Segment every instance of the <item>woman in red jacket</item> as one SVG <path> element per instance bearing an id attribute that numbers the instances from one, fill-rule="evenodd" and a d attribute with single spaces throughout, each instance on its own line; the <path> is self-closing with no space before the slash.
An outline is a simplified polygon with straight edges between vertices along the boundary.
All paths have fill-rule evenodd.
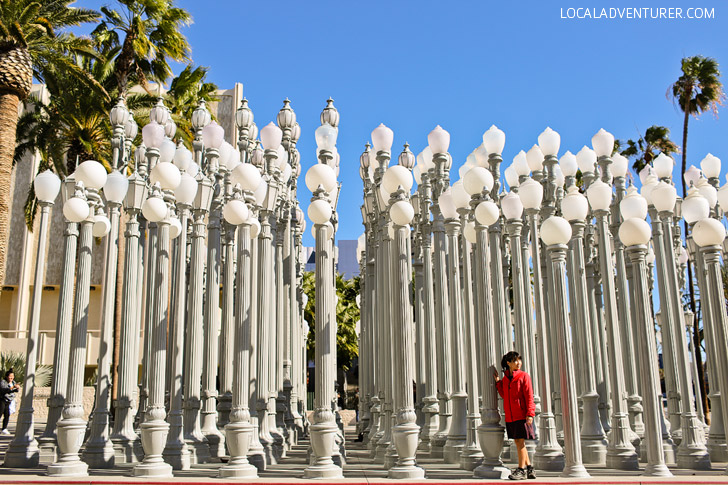
<path id="1" fill-rule="evenodd" d="M 536 440 L 533 423 L 535 408 L 531 378 L 526 372 L 520 370 L 522 365 L 521 357 L 516 351 L 511 351 L 503 356 L 501 363 L 505 376 L 500 380 L 498 373 L 494 370 L 494 376 L 499 394 L 503 398 L 507 433 L 509 438 L 514 440 L 517 448 L 518 458 L 518 466 L 509 477 L 513 480 L 536 479 L 525 445 L 525 439 Z"/>

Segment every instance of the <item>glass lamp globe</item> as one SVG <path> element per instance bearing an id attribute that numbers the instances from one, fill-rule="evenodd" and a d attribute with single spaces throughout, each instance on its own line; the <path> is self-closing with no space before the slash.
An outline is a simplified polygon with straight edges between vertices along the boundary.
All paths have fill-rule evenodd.
<path id="1" fill-rule="evenodd" d="M 428 143 L 434 153 L 446 153 L 448 150 L 450 142 L 450 134 L 439 125 L 438 125 L 427 135 Z"/>
<path id="2" fill-rule="evenodd" d="M 561 168 L 563 174 L 567 177 L 572 177 L 576 175 L 578 169 L 577 160 L 576 156 L 569 151 L 568 151 L 559 159 L 559 165 Z"/>
<path id="3" fill-rule="evenodd" d="M 221 169 L 226 169 L 232 152 L 234 150 L 231 144 L 230 145 L 227 141 L 223 141 L 219 148 L 218 160 L 218 164 Z"/>
<path id="4" fill-rule="evenodd" d="M 224 130 L 217 122 L 213 121 L 208 124 L 202 129 L 202 137 L 204 146 L 207 148 L 219 149 L 222 144 L 224 140 Z"/>
<path id="5" fill-rule="evenodd" d="M 240 225 L 248 220 L 249 214 L 246 204 L 241 199 L 230 199 L 225 205 L 223 209 L 223 216 L 226 222 L 232 225 Z"/>
<path id="6" fill-rule="evenodd" d="M 169 138 L 171 139 L 175 137 L 177 129 L 177 125 L 176 124 L 170 115 L 164 125 L 165 131 L 165 135 Z"/>
<path id="7" fill-rule="evenodd" d="M 614 177 L 625 177 L 628 171 L 628 159 L 622 155 L 618 153 L 614 153 L 611 158 L 612 159 L 611 172 Z"/>
<path id="8" fill-rule="evenodd" d="M 473 169 L 474 165 L 470 165 L 467 161 L 458 169 L 458 174 L 461 180 L 465 175 L 472 167 Z"/>
<path id="9" fill-rule="evenodd" d="M 393 165 L 386 170 L 382 179 L 382 186 L 388 194 L 392 194 L 396 192 L 400 186 L 408 193 L 410 192 L 413 183 L 412 174 L 404 167 L 400 165 Z"/>
<path id="10" fill-rule="evenodd" d="M 647 217 L 648 209 L 647 201 L 643 196 L 642 197 L 634 186 L 630 186 L 625 197 L 624 197 L 620 203 L 620 212 L 623 220 L 634 218 L 644 219 Z"/>
<path id="11" fill-rule="evenodd" d="M 374 153 L 377 154 L 381 151 L 389 153 L 393 142 L 393 131 L 382 123 L 372 131 L 371 135 Z"/>
<path id="12" fill-rule="evenodd" d="M 431 147 L 428 146 L 422 151 L 423 161 L 424 165 L 427 171 L 433 170 L 436 168 L 433 159 L 433 153 Z"/>
<path id="13" fill-rule="evenodd" d="M 516 193 L 512 192 L 508 192 L 501 200 L 501 207 L 504 217 L 508 220 L 517 220 L 521 218 L 523 211 L 523 205 L 519 197 Z"/>
<path id="14" fill-rule="evenodd" d="M 647 245 L 651 238 L 651 229 L 649 224 L 644 219 L 638 218 L 628 218 L 620 225 L 618 233 L 620 241 L 626 246 Z"/>
<path id="15" fill-rule="evenodd" d="M 612 187 L 608 185 L 600 180 L 596 180 L 591 184 L 587 190 L 587 196 L 589 203 L 593 210 L 608 210 L 612 199 Z"/>
<path id="16" fill-rule="evenodd" d="M 260 232 L 261 228 L 261 226 L 259 221 L 257 217 L 256 217 L 251 214 L 251 218 L 250 216 L 248 222 L 250 225 L 250 235 L 251 239 L 253 239 L 257 238 Z M 305 225 L 305 220 L 304 223 L 304 227 Z"/>
<path id="17" fill-rule="evenodd" d="M 558 164 L 557 164 L 553 166 L 553 168 L 555 183 L 557 187 L 562 187 L 565 183 L 565 177 L 563 173 L 563 172 Z"/>
<path id="18" fill-rule="evenodd" d="M 338 130 L 332 126 L 326 123 L 318 127 L 315 131 L 315 138 L 317 146 L 319 150 L 323 150 L 332 151 L 336 144 L 338 134 Z"/>
<path id="19" fill-rule="evenodd" d="M 165 138 L 162 142 L 159 148 L 159 162 L 163 163 L 172 162 L 174 158 L 177 148 L 174 142 L 167 138 Z"/>
<path id="20" fill-rule="evenodd" d="M 281 176 L 281 180 L 285 183 L 287 183 L 291 177 L 292 171 L 291 165 L 287 163 L 283 169 Z M 338 165 L 336 169 L 336 173 L 338 176 L 338 169 L 339 171 Z"/>
<path id="21" fill-rule="evenodd" d="M 279 170 L 283 170 L 283 169 L 289 160 L 289 155 L 287 150 L 281 145 L 278 146 L 277 153 L 278 157 L 276 162 Z M 336 160 L 332 160 L 326 163 L 332 163 Z"/>
<path id="22" fill-rule="evenodd" d="M 165 134 L 164 127 L 159 124 L 154 122 L 150 122 L 142 128 L 142 132 L 143 142 L 146 147 L 151 148 L 159 148 L 163 142 Z"/>
<path id="23" fill-rule="evenodd" d="M 718 203 L 721 209 L 724 213 L 728 213 L 728 183 L 720 188 L 717 192 Z"/>
<path id="24" fill-rule="evenodd" d="M 488 152 L 482 143 L 475 149 L 474 153 L 476 160 L 477 165 L 488 169 Z"/>
<path id="25" fill-rule="evenodd" d="M 715 246 L 722 245 L 726 236 L 726 231 L 724 226 L 718 220 L 711 218 L 705 218 L 697 222 L 693 228 L 692 233 L 693 239 L 698 246 L 701 247 Z"/>
<path id="26" fill-rule="evenodd" d="M 96 214 L 94 218 L 94 222 L 92 228 L 92 232 L 93 236 L 98 238 L 103 237 L 108 234 L 111 226 L 111 224 L 107 216 L 103 214 Z"/>
<path id="27" fill-rule="evenodd" d="M 198 165 L 193 161 L 187 166 L 186 172 L 193 177 L 194 177 L 198 174 L 200 169 Z"/>
<path id="28" fill-rule="evenodd" d="M 541 150 L 538 145 L 534 145 L 526 154 L 527 162 L 531 172 L 540 171 L 543 169 L 543 164 L 544 156 Z"/>
<path id="29" fill-rule="evenodd" d="M 721 164 L 721 160 L 710 153 L 701 161 L 701 167 L 702 171 L 706 178 L 717 178 L 720 176 Z"/>
<path id="30" fill-rule="evenodd" d="M 711 207 L 715 207 L 718 200 L 717 195 L 717 191 L 704 177 L 698 180 L 697 185 L 696 185 L 701 195 L 705 197 Z"/>
<path id="31" fill-rule="evenodd" d="M 469 243 L 473 244 L 477 244 L 477 234 L 474 221 L 471 220 L 466 222 L 463 228 L 463 234 L 465 238 Z"/>
<path id="32" fill-rule="evenodd" d="M 308 211 L 308 215 L 311 220 L 316 224 L 323 224 L 327 223 L 330 219 L 332 214 L 332 208 L 328 201 L 321 199 L 316 199 L 309 204 Z"/>
<path id="33" fill-rule="evenodd" d="M 180 220 L 176 216 L 170 217 L 169 230 L 170 238 L 175 239 L 181 234 L 182 228 Z"/>
<path id="34" fill-rule="evenodd" d="M 324 232 L 324 237 L 328 240 L 332 238 L 334 233 L 334 228 L 331 222 L 327 222 L 323 224 Z M 315 241 L 317 234 L 317 228 L 314 226 L 312 226 L 311 231 L 312 235 Z M 391 226 L 390 229 L 390 237 L 393 237 Z"/>
<path id="35" fill-rule="evenodd" d="M 494 125 L 492 125 L 483 135 L 483 145 L 488 153 L 498 154 L 499 156 L 502 152 L 505 144 L 505 133 Z"/>
<path id="36" fill-rule="evenodd" d="M 336 185 L 336 178 L 334 170 L 329 165 L 319 163 L 312 166 L 307 172 L 305 178 L 305 183 L 310 192 L 315 192 L 320 185 L 328 194 L 332 191 Z"/>
<path id="37" fill-rule="evenodd" d="M 121 204 L 125 197 L 127 192 L 129 183 L 127 178 L 116 169 L 109 174 L 103 187 L 103 190 L 106 200 L 114 203 Z"/>
<path id="38" fill-rule="evenodd" d="M 655 254 L 651 243 L 648 247 L 647 256 L 646 254 L 645 260 L 647 264 L 653 264 L 655 260 Z"/>
<path id="39" fill-rule="evenodd" d="M 611 155 L 614 149 L 614 136 L 602 128 L 592 137 L 592 146 L 594 150 L 597 157 L 607 156 L 607 157 Z"/>
<path id="40" fill-rule="evenodd" d="M 124 126 L 124 133 L 127 140 L 133 141 L 136 137 L 138 133 L 138 126 L 133 116 L 130 115 L 127 121 Z"/>
<path id="41" fill-rule="evenodd" d="M 230 154 L 230 156 L 227 163 L 227 170 L 231 171 L 241 164 L 240 157 L 240 153 L 237 148 L 233 147 L 233 149 Z"/>
<path id="42" fill-rule="evenodd" d="M 638 173 L 640 180 L 641 184 L 643 185 L 647 183 L 647 180 L 650 175 L 655 175 L 652 166 L 648 165 L 645 165 L 642 170 Z"/>
<path id="43" fill-rule="evenodd" d="M 198 183 L 196 179 L 188 173 L 182 173 L 180 177 L 180 183 L 174 190 L 175 198 L 178 204 L 191 205 L 193 202 L 197 193 L 198 187 Z"/>
<path id="44" fill-rule="evenodd" d="M 188 149 L 181 143 L 176 147 L 173 159 L 173 163 L 181 170 L 186 170 L 192 161 L 192 152 Z"/>
<path id="45" fill-rule="evenodd" d="M 398 158 L 398 163 L 402 166 L 409 170 L 413 169 L 415 165 L 415 155 L 410 151 L 409 147 L 406 143 L 403 150 L 400 154 Z"/>
<path id="46" fill-rule="evenodd" d="M 490 191 L 492 188 L 494 181 L 491 172 L 485 168 L 478 166 L 470 169 L 463 178 L 463 185 L 466 192 L 470 195 L 480 194 L 483 190 Z"/>
<path id="47" fill-rule="evenodd" d="M 585 146 L 577 153 L 576 158 L 577 164 L 582 173 L 589 173 L 594 172 L 597 159 L 596 152 Z"/>
<path id="48" fill-rule="evenodd" d="M 361 167 L 367 171 L 371 164 L 371 158 L 375 158 L 373 157 L 370 158 L 370 151 L 368 143 L 365 150 L 360 157 L 360 167 Z"/>
<path id="49" fill-rule="evenodd" d="M 262 178 L 258 169 L 251 164 L 245 163 L 240 163 L 232 172 L 232 179 L 234 184 L 239 184 L 243 190 L 253 192 L 260 184 Z"/>
<path id="50" fill-rule="evenodd" d="M 677 197 L 677 193 L 675 187 L 665 182 L 660 182 L 656 188 L 654 188 L 651 194 L 653 204 L 658 212 L 673 212 Z"/>
<path id="51" fill-rule="evenodd" d="M 656 175 L 660 178 L 668 178 L 672 176 L 674 165 L 674 160 L 670 157 L 664 154 L 665 153 L 660 153 L 653 161 L 653 165 Z"/>
<path id="52" fill-rule="evenodd" d="M 710 214 L 710 206 L 707 200 L 702 196 L 697 188 L 693 187 L 688 192 L 688 196 L 683 201 L 681 205 L 681 213 L 683 217 L 688 224 L 692 224 L 702 219 L 708 218 Z"/>
<path id="53" fill-rule="evenodd" d="M 678 258 L 678 262 L 682 265 L 686 264 L 687 263 L 689 259 L 689 255 L 684 246 L 680 246 L 680 248 Z"/>
<path id="54" fill-rule="evenodd" d="M 88 203 L 80 197 L 72 197 L 64 203 L 63 209 L 63 213 L 65 217 L 69 222 L 80 223 L 88 218 L 90 211 Z"/>
<path id="55" fill-rule="evenodd" d="M 646 181 L 643 185 L 641 189 L 641 193 L 643 197 L 647 200 L 648 205 L 652 205 L 652 200 L 651 196 L 652 192 L 657 186 L 659 182 L 658 181 L 657 177 L 653 175 L 649 175 Z"/>
<path id="56" fill-rule="evenodd" d="M 211 116 L 205 105 L 204 101 L 201 101 L 197 108 L 193 112 L 191 120 L 192 128 L 195 130 L 202 130 L 205 126 L 211 122 Z"/>
<path id="57" fill-rule="evenodd" d="M 497 205 L 492 201 L 489 200 L 479 203 L 475 210 L 475 216 L 477 221 L 482 225 L 488 227 L 495 223 L 499 218 L 500 213 Z"/>
<path id="58" fill-rule="evenodd" d="M 452 195 L 451 189 L 447 188 L 449 189 L 441 194 L 438 200 L 441 211 L 445 219 L 458 219 L 457 209 L 454 202 Z"/>
<path id="59" fill-rule="evenodd" d="M 167 162 L 165 163 L 157 163 L 152 170 L 150 174 L 150 180 L 151 184 L 159 183 L 163 190 L 172 190 L 176 189 L 180 182 L 181 176 L 179 169 L 172 163 Z"/>
<path id="60" fill-rule="evenodd" d="M 564 218 L 556 216 L 551 216 L 543 222 L 540 229 L 541 240 L 548 246 L 559 244 L 567 244 L 571 237 L 572 233 L 571 226 Z"/>
<path id="61" fill-rule="evenodd" d="M 153 196 L 146 199 L 142 206 L 142 214 L 149 222 L 158 222 L 163 220 L 167 216 L 168 208 L 162 197 Z"/>
<path id="62" fill-rule="evenodd" d="M 88 188 L 97 190 L 102 188 L 106 182 L 107 174 L 106 169 L 99 162 L 92 160 L 87 160 L 78 165 L 75 172 L 75 179 L 82 182 Z"/>
<path id="63" fill-rule="evenodd" d="M 400 200 L 393 204 L 390 209 L 389 213 L 393 223 L 399 226 L 405 226 L 411 222 L 414 216 L 414 208 L 409 202 L 404 200 Z"/>
<path id="64" fill-rule="evenodd" d="M 513 165 L 510 165 L 505 169 L 504 174 L 507 183 L 510 188 L 519 187 L 519 178 L 517 174 Z"/>
<path id="65" fill-rule="evenodd" d="M 522 204 L 524 209 L 540 209 L 543 197 L 543 186 L 534 180 L 529 178 L 520 185 L 518 195 Z"/>
<path id="66" fill-rule="evenodd" d="M 521 149 L 513 159 L 512 165 L 517 175 L 521 176 L 525 176 L 529 175 L 530 171 L 530 167 L 528 163 L 526 153 Z"/>
<path id="67" fill-rule="evenodd" d="M 413 169 L 412 172 L 416 183 L 419 185 L 422 183 L 421 165 L 417 164 Z"/>
<path id="68" fill-rule="evenodd" d="M 589 207 L 586 197 L 580 193 L 578 188 L 576 185 L 572 185 L 568 190 L 567 195 L 563 198 L 561 206 L 562 214 L 565 219 L 570 222 L 579 221 L 584 221 L 587 216 Z"/>
<path id="69" fill-rule="evenodd" d="M 58 176 L 50 170 L 45 170 L 36 176 L 33 182 L 35 195 L 41 201 L 49 203 L 54 202 L 60 190 L 61 182 Z"/>
<path id="70" fill-rule="evenodd" d="M 544 155 L 550 155 L 557 156 L 560 145 L 560 134 L 548 127 L 538 136 L 538 144 L 541 150 Z"/>
<path id="71" fill-rule="evenodd" d="M 257 206 L 262 206 L 264 200 L 268 189 L 268 185 L 265 180 L 262 179 L 258 187 L 255 189 L 254 194 L 255 201 Z"/>
<path id="72" fill-rule="evenodd" d="M 110 121 L 112 125 L 125 125 L 130 117 L 130 114 L 124 103 L 123 98 L 119 98 L 117 103 L 110 111 Z"/>
<path id="73" fill-rule="evenodd" d="M 459 180 L 453 184 L 452 188 L 452 192 L 453 200 L 455 204 L 457 209 L 464 209 L 469 207 L 470 202 L 471 198 L 469 193 L 465 189 L 463 180 Z"/>
<path id="74" fill-rule="evenodd" d="M 254 120 L 254 116 L 252 111 L 249 107 L 247 98 L 243 98 L 240 106 L 236 111 L 236 123 L 239 129 L 249 129 Z"/>
<path id="75" fill-rule="evenodd" d="M 697 184 L 697 182 L 701 177 L 701 170 L 692 165 L 684 172 L 684 179 L 688 187 L 692 186 Z"/>

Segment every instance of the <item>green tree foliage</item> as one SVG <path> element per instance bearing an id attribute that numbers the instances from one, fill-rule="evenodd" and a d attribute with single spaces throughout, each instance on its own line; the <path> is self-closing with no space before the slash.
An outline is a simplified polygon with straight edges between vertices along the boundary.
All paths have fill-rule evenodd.
<path id="1" fill-rule="evenodd" d="M 9 351 L 0 352 L 0 378 L 4 376 L 5 372 L 11 369 L 14 371 L 16 381 L 22 385 L 26 379 L 26 354 L 24 353 Z M 42 365 L 36 365 L 35 386 L 40 387 L 46 387 L 50 385 L 52 373 L 52 366 Z"/>
<path id="2" fill-rule="evenodd" d="M 638 174 L 646 165 L 651 165 L 654 158 L 660 153 L 671 155 L 678 152 L 679 148 L 674 142 L 670 140 L 670 130 L 666 127 L 657 125 L 653 125 L 646 130 L 644 135 L 640 135 L 636 140 L 628 139 L 626 143 L 616 142 L 621 155 L 633 160 L 632 169 Z"/>

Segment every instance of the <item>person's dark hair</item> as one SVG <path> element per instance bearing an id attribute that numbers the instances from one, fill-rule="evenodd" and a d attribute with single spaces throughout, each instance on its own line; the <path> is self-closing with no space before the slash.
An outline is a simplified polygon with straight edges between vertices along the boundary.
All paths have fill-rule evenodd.
<path id="1" fill-rule="evenodd" d="M 504 371 L 509 369 L 508 363 L 520 359 L 521 357 L 519 353 L 515 351 L 510 351 L 504 355 L 501 360 L 501 364 L 502 368 Z"/>
<path id="2" fill-rule="evenodd" d="M 10 374 L 14 374 L 14 371 L 12 367 L 5 372 L 4 377 L 5 380 L 8 381 L 8 378 Z"/>

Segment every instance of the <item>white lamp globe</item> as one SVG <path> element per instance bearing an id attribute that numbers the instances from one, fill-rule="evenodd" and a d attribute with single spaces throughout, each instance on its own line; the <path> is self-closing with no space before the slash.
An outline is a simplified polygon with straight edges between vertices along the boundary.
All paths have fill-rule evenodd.
<path id="1" fill-rule="evenodd" d="M 461 179 L 453 184 L 452 189 L 453 200 L 455 204 L 457 209 L 463 209 L 469 207 L 470 202 L 471 198 L 469 193 L 465 190 L 464 183 Z"/>
<path id="2" fill-rule="evenodd" d="M 685 264 L 687 263 L 689 259 L 689 255 L 684 246 L 680 246 L 680 248 L 678 258 L 678 262 L 681 264 Z"/>
<path id="3" fill-rule="evenodd" d="M 325 123 L 318 127 L 315 131 L 315 138 L 318 149 L 323 150 L 332 151 L 336 144 L 338 134 L 338 130 L 329 124 Z"/>
<path id="4" fill-rule="evenodd" d="M 182 228 L 180 220 L 175 216 L 170 218 L 169 230 L 170 238 L 175 239 L 181 234 Z"/>
<path id="5" fill-rule="evenodd" d="M 651 195 L 653 190 L 657 187 L 659 183 L 657 177 L 653 175 L 648 175 L 646 181 L 643 185 L 641 189 L 641 194 L 646 200 L 649 205 L 653 204 Z"/>
<path id="6" fill-rule="evenodd" d="M 148 197 L 142 205 L 142 214 L 149 222 L 158 222 L 163 220 L 167 216 L 168 210 L 167 205 L 161 197 Z"/>
<path id="7" fill-rule="evenodd" d="M 287 183 L 290 178 L 292 173 L 292 169 L 290 165 L 290 164 L 287 163 L 283 169 L 281 177 L 281 180 L 285 183 Z M 338 175 L 338 172 L 339 168 L 337 165 L 336 171 L 336 175 Z"/>
<path id="8" fill-rule="evenodd" d="M 658 212 L 663 212 L 665 211 L 672 212 L 674 209 L 677 197 L 677 193 L 674 186 L 665 182 L 660 182 L 656 188 L 654 188 L 651 194 L 653 204 Z"/>
<path id="9" fill-rule="evenodd" d="M 332 191 L 336 185 L 336 177 L 334 169 L 325 164 L 314 164 L 307 172 L 305 178 L 305 183 L 310 192 L 315 192 L 320 185 L 328 194 Z"/>
<path id="10" fill-rule="evenodd" d="M 266 150 L 278 150 L 278 148 L 281 144 L 282 140 L 282 131 L 277 125 L 271 122 L 260 130 L 260 137 L 262 146 Z"/>
<path id="11" fill-rule="evenodd" d="M 233 149 L 228 160 L 227 167 L 228 170 L 231 171 L 241 164 L 240 157 L 240 152 L 234 146 Z"/>
<path id="12" fill-rule="evenodd" d="M 393 165 L 386 170 L 382 178 L 382 186 L 388 194 L 392 194 L 396 192 L 400 186 L 403 188 L 406 193 L 409 193 L 413 184 L 413 180 L 411 172 L 401 165 Z"/>
<path id="13" fill-rule="evenodd" d="M 705 177 L 710 178 L 717 178 L 720 176 L 721 164 L 721 160 L 713 155 L 709 153 L 701 162 L 701 168 Z"/>
<path id="14" fill-rule="evenodd" d="M 36 176 L 33 182 L 35 195 L 41 201 L 50 203 L 54 202 L 60 190 L 61 182 L 58 176 L 50 170 L 45 170 Z"/>
<path id="15" fill-rule="evenodd" d="M 90 210 L 88 203 L 79 197 L 72 197 L 65 202 L 63 208 L 63 213 L 68 222 L 79 223 L 88 218 Z"/>
<path id="16" fill-rule="evenodd" d="M 475 227 L 475 223 L 472 221 L 467 221 L 463 228 L 463 234 L 468 242 L 472 244 L 477 244 L 477 233 Z"/>
<path id="17" fill-rule="evenodd" d="M 608 185 L 600 180 L 596 180 L 591 184 L 587 190 L 587 196 L 589 203 L 593 210 L 608 210 L 612 199 L 612 187 Z"/>
<path id="18" fill-rule="evenodd" d="M 620 212 L 623 220 L 634 218 L 645 219 L 648 212 L 648 204 L 646 199 L 640 195 L 636 188 L 634 186 L 630 186 L 625 197 L 624 197 L 620 203 Z"/>
<path id="19" fill-rule="evenodd" d="M 81 181 L 88 188 L 97 190 L 102 188 L 106 182 L 107 174 L 105 168 L 99 162 L 92 160 L 86 160 L 77 166 L 75 173 L 75 177 L 77 181 Z"/>
<path id="20" fill-rule="evenodd" d="M 697 222 L 693 228 L 692 234 L 694 242 L 700 247 L 715 246 L 723 244 L 726 236 L 726 232 L 725 228 L 718 220 L 711 218 L 705 218 Z"/>
<path id="21" fill-rule="evenodd" d="M 627 173 L 628 169 L 628 159 L 619 153 L 612 154 L 611 174 L 615 177 L 625 177 Z"/>
<path id="22" fill-rule="evenodd" d="M 168 162 L 172 162 L 176 153 L 177 148 L 174 142 L 167 138 L 165 138 L 162 142 L 159 148 L 159 162 L 164 163 Z"/>
<path id="23" fill-rule="evenodd" d="M 524 176 L 529 175 L 530 171 L 531 171 L 528 163 L 526 153 L 521 149 L 513 159 L 512 165 L 516 173 L 520 176 Z"/>
<path id="24" fill-rule="evenodd" d="M 483 135 L 483 145 L 488 153 L 492 153 L 500 155 L 502 152 L 506 141 L 505 137 L 505 133 L 494 125 L 492 125 Z"/>
<path id="25" fill-rule="evenodd" d="M 493 177 L 490 171 L 483 167 L 478 166 L 470 169 L 463 178 L 463 185 L 466 192 L 471 196 L 482 193 L 484 189 L 489 192 L 492 188 L 494 182 Z"/>
<path id="26" fill-rule="evenodd" d="M 497 205 L 493 201 L 487 200 L 489 201 L 484 201 L 479 204 L 478 205 L 475 210 L 475 217 L 478 222 L 482 225 L 488 227 L 495 223 L 499 218 L 499 210 Z"/>
<path id="27" fill-rule="evenodd" d="M 543 164 L 544 156 L 541 150 L 538 145 L 534 145 L 526 154 L 527 162 L 531 172 L 540 171 L 543 169 Z"/>
<path id="28" fill-rule="evenodd" d="M 699 192 L 708 202 L 711 207 L 715 207 L 718 201 L 717 195 L 717 191 L 704 177 L 698 180 L 697 187 Z"/>
<path id="29" fill-rule="evenodd" d="M 540 148 L 544 155 L 551 155 L 556 156 L 558 152 L 560 145 L 560 134 L 548 127 L 538 136 L 538 144 Z"/>
<path id="30" fill-rule="evenodd" d="M 428 143 L 434 153 L 446 153 L 448 150 L 450 142 L 450 134 L 439 125 L 438 125 L 427 135 Z"/>
<path id="31" fill-rule="evenodd" d="M 692 165 L 684 172 L 684 179 L 688 187 L 696 185 L 702 174 L 700 169 L 696 168 L 696 167 Z"/>
<path id="32" fill-rule="evenodd" d="M 333 226 L 330 222 L 325 222 L 327 223 L 323 224 L 325 230 L 324 235 L 325 233 L 325 239 L 331 239 L 333 236 L 334 231 Z M 316 226 L 312 226 L 311 231 L 312 236 L 315 241 L 317 234 L 317 230 Z M 391 231 L 391 226 L 390 229 L 390 236 L 392 236 Z"/>
<path id="33" fill-rule="evenodd" d="M 288 153 L 282 145 L 279 145 L 277 152 L 277 157 L 276 164 L 278 168 L 282 171 L 288 161 L 289 156 Z M 333 160 L 326 163 L 333 164 L 334 160 Z"/>
<path id="34" fill-rule="evenodd" d="M 451 189 L 449 187 L 446 191 L 441 194 L 438 200 L 440 208 L 442 214 L 445 219 L 458 219 L 457 209 L 454 202 L 452 195 Z"/>
<path id="35" fill-rule="evenodd" d="M 587 216 L 589 207 L 587 199 L 584 195 L 580 193 L 578 188 L 574 185 L 568 189 L 568 194 L 562 199 L 561 209 L 563 217 L 569 222 L 580 221 L 584 221 Z"/>
<path id="36" fill-rule="evenodd" d="M 436 169 L 433 159 L 433 153 L 431 147 L 428 145 L 421 153 L 423 157 L 423 162 L 425 167 L 427 171 Z"/>
<path id="37" fill-rule="evenodd" d="M 688 224 L 692 224 L 702 219 L 708 218 L 710 214 L 710 206 L 707 200 L 699 192 L 697 188 L 694 187 L 688 190 L 688 196 L 683 201 L 681 205 L 681 213 L 683 217 Z"/>
<path id="38" fill-rule="evenodd" d="M 109 173 L 103 188 L 104 195 L 107 201 L 113 202 L 118 204 L 122 203 L 126 195 L 128 188 L 128 179 L 122 174 L 117 169 Z"/>
<path id="39" fill-rule="evenodd" d="M 226 169 L 229 161 L 231 157 L 231 154 L 234 149 L 231 144 L 226 141 L 223 141 L 219 148 L 218 164 L 221 169 Z"/>
<path id="40" fill-rule="evenodd" d="M 261 206 L 265 198 L 268 189 L 268 185 L 265 180 L 261 180 L 259 186 L 255 189 L 254 194 L 254 198 L 257 206 Z"/>
<path id="41" fill-rule="evenodd" d="M 519 178 L 517 174 L 513 165 L 510 165 L 505 169 L 504 174 L 507 183 L 510 188 L 519 187 Z"/>
<path id="42" fill-rule="evenodd" d="M 312 201 L 308 208 L 308 215 L 311 220 L 316 224 L 324 224 L 330 220 L 332 213 L 332 208 L 328 201 L 322 199 L 319 199 Z"/>
<path id="43" fill-rule="evenodd" d="M 172 163 L 167 162 L 165 163 L 157 163 L 152 170 L 150 174 L 150 180 L 151 184 L 159 183 L 163 190 L 175 190 L 181 181 L 181 175 L 179 169 Z"/>
<path id="44" fill-rule="evenodd" d="M 578 168 L 577 160 L 576 156 L 569 151 L 568 151 L 559 159 L 559 165 L 561 168 L 563 174 L 567 177 L 572 177 L 576 175 Z"/>
<path id="45" fill-rule="evenodd" d="M 173 162 L 179 169 L 183 171 L 187 169 L 192 162 L 192 154 L 190 150 L 180 143 L 176 148 L 174 153 Z"/>
<path id="46" fill-rule="evenodd" d="M 390 209 L 389 213 L 393 223 L 399 226 L 404 226 L 410 223 L 414 217 L 414 208 L 408 201 L 400 200 L 393 204 Z"/>
<path id="47" fill-rule="evenodd" d="M 224 138 L 224 130 L 216 121 L 212 121 L 202 129 L 202 137 L 204 146 L 207 148 L 219 149 L 223 142 Z"/>
<path id="48" fill-rule="evenodd" d="M 223 216 L 226 222 L 233 225 L 239 225 L 247 221 L 249 216 L 249 211 L 244 201 L 237 199 L 230 199 L 225 205 L 223 209 Z"/>
<path id="49" fill-rule="evenodd" d="M 475 149 L 474 154 L 476 159 L 477 165 L 488 169 L 488 152 L 482 143 Z"/>
<path id="50" fill-rule="evenodd" d="M 458 169 L 458 174 L 461 180 L 465 175 L 474 165 L 469 165 L 467 161 Z"/>
<path id="51" fill-rule="evenodd" d="M 251 239 L 253 239 L 257 238 L 260 232 L 261 228 L 260 222 L 259 222 L 258 218 L 251 215 L 251 216 L 247 222 L 250 224 L 250 235 Z"/>
<path id="52" fill-rule="evenodd" d="M 611 155 L 614 149 L 614 136 L 602 128 L 592 137 L 592 146 L 594 150 L 597 157 L 607 156 Z"/>
<path id="53" fill-rule="evenodd" d="M 519 197 L 516 193 L 512 192 L 508 192 L 501 200 L 501 207 L 504 217 L 508 220 L 517 220 L 521 218 L 523 211 L 523 205 Z"/>
<path id="54" fill-rule="evenodd" d="M 382 123 L 374 129 L 371 134 L 373 149 L 375 155 L 382 151 L 390 153 L 393 140 L 393 131 Z"/>
<path id="55" fill-rule="evenodd" d="M 626 246 L 647 245 L 652 235 L 650 226 L 644 219 L 636 218 L 628 218 L 620 225 L 618 233 L 620 241 Z"/>
<path id="56" fill-rule="evenodd" d="M 576 158 L 577 164 L 582 173 L 594 172 L 597 159 L 596 152 L 585 146 L 577 153 Z"/>
<path id="57" fill-rule="evenodd" d="M 103 214 L 96 214 L 94 218 L 94 222 L 92 228 L 92 232 L 93 236 L 98 238 L 103 237 L 108 234 L 111 224 L 107 216 Z"/>
<path id="58" fill-rule="evenodd" d="M 239 184 L 244 191 L 249 191 L 253 192 L 260 184 L 262 178 L 258 169 L 250 163 L 242 163 L 232 170 L 232 179 L 234 184 Z"/>
<path id="59" fill-rule="evenodd" d="M 665 153 L 660 153 L 653 161 L 653 167 L 657 176 L 660 178 L 668 178 L 672 176 L 674 165 L 674 160 L 670 157 L 664 154 Z"/>
<path id="60" fill-rule="evenodd" d="M 540 229 L 541 240 L 548 246 L 559 244 L 566 244 L 570 240 L 572 233 L 571 226 L 564 218 L 556 216 L 551 216 L 543 222 Z"/>
<path id="61" fill-rule="evenodd" d="M 182 173 L 180 179 L 180 183 L 174 190 L 174 192 L 177 203 L 185 205 L 191 205 L 195 198 L 198 188 L 198 183 L 196 179 L 188 173 Z"/>
<path id="62" fill-rule="evenodd" d="M 530 178 L 529 178 L 520 185 L 518 195 L 522 204 L 524 209 L 538 209 L 541 205 L 543 197 L 543 188 L 541 184 Z"/>
<path id="63" fill-rule="evenodd" d="M 419 185 L 422 183 L 422 174 L 421 169 L 422 165 L 418 164 L 413 168 L 412 172 L 416 183 Z"/>
<path id="64" fill-rule="evenodd" d="M 562 187 L 565 183 L 565 177 L 563 173 L 563 172 L 558 164 L 557 164 L 553 166 L 554 177 L 555 179 L 555 183 L 557 187 Z"/>
<path id="65" fill-rule="evenodd" d="M 720 207 L 723 212 L 728 212 L 728 183 L 718 190 L 717 195 L 718 199 L 718 203 Z"/>
<path id="66" fill-rule="evenodd" d="M 151 122 L 142 127 L 142 132 L 143 142 L 146 147 L 151 148 L 159 148 L 164 140 L 165 131 L 163 126 L 155 122 Z"/>
<path id="67" fill-rule="evenodd" d="M 199 173 L 200 167 L 193 161 L 186 167 L 186 172 L 193 177 L 194 177 Z"/>
<path id="68" fill-rule="evenodd" d="M 640 181 L 643 185 L 646 183 L 649 176 L 651 175 L 655 176 L 654 171 L 651 165 L 645 165 L 642 170 L 638 173 L 640 180 Z"/>

